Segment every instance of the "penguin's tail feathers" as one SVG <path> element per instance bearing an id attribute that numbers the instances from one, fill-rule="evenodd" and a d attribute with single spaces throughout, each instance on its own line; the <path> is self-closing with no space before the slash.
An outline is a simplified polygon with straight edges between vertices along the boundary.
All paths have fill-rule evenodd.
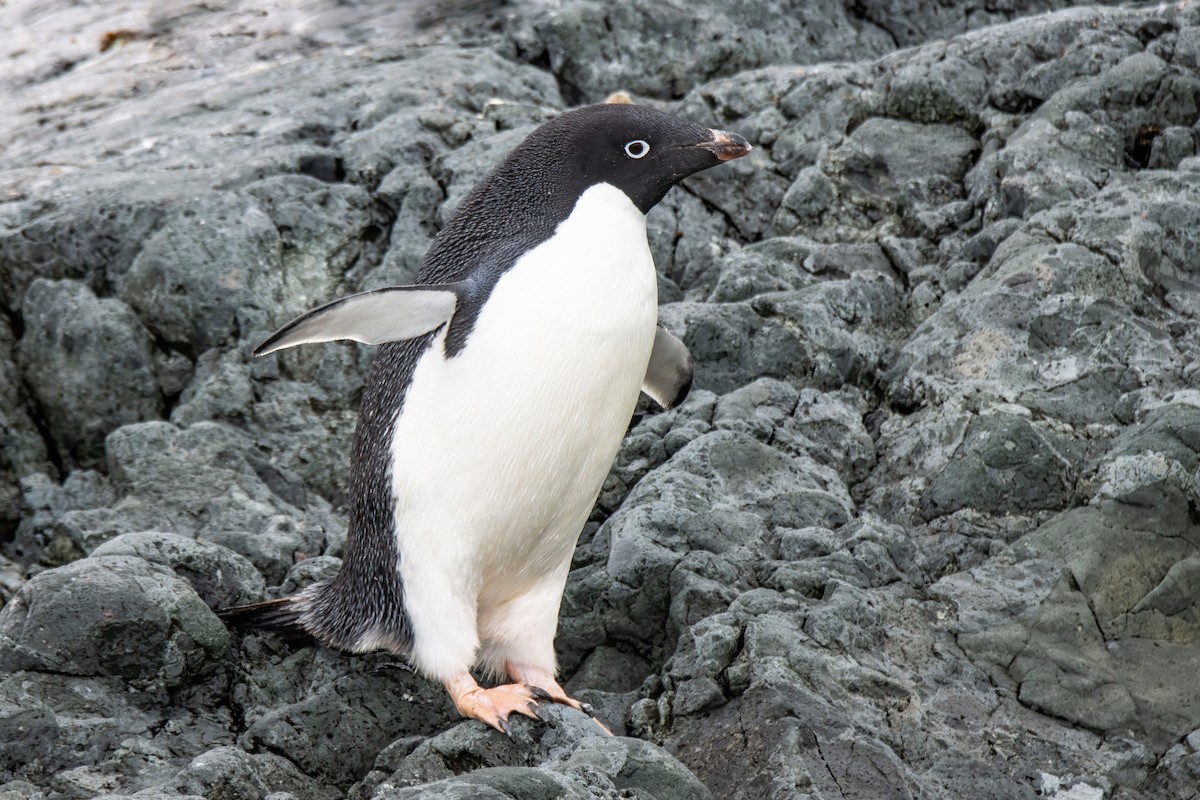
<path id="1" fill-rule="evenodd" d="M 310 635 L 300 618 L 307 607 L 307 599 L 303 594 L 280 599 L 224 609 L 216 613 L 227 625 L 239 630 L 261 630 L 281 632 L 296 635 Z"/>

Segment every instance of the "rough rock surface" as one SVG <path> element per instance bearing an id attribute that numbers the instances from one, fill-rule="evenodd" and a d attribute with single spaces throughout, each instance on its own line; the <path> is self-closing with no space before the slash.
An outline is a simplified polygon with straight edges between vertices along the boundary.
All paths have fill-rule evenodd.
<path id="1" fill-rule="evenodd" d="M 1200 483 L 1200 7 L 1106 8 L 1047 2 L 601 3 L 588 0 L 490 2 L 100 3 L 18 0 L 0 7 L 0 383 L 0 798 L 708 798 L 1194 798 L 1200 779 Z M 665 324 L 686 341 L 697 360 L 696 390 L 678 410 L 642 415 L 631 428 L 577 549 L 558 636 L 564 681 L 621 736 L 609 740 L 577 713 L 554 708 L 551 727 L 517 719 L 513 741 L 457 716 L 442 690 L 380 655 L 352 657 L 275 637 L 229 633 L 210 610 L 288 592 L 336 572 L 345 539 L 346 457 L 370 348 L 314 346 L 254 360 L 250 349 L 290 315 L 342 293 L 405 281 L 457 199 L 528 130 L 567 107 L 617 91 L 744 134 L 757 146 L 750 157 L 690 179 L 649 216 Z"/>

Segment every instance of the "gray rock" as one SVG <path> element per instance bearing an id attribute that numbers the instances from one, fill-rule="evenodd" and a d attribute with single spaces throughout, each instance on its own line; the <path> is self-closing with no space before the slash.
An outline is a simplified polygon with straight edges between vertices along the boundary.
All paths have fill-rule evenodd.
<path id="1" fill-rule="evenodd" d="M 93 471 L 75 470 L 60 484 L 40 472 L 29 475 L 20 483 L 21 501 L 25 513 L 18 527 L 11 549 L 12 554 L 25 563 L 55 566 L 83 555 L 107 536 L 103 525 L 107 518 L 105 507 L 116 500 L 110 484 L 105 475 Z"/>
<path id="2" fill-rule="evenodd" d="M 262 432 L 256 439 L 269 454 L 269 459 L 259 467 L 275 492 L 293 504 L 303 504 L 311 491 L 340 507 L 345 507 L 349 481 L 349 457 L 356 413 L 350 406 L 365 374 L 364 358 L 356 359 L 350 348 L 331 347 L 319 354 L 318 373 L 324 376 L 340 375 L 344 384 L 327 391 L 292 380 L 273 380 L 257 387 L 258 394 L 250 412 L 254 421 Z"/>
<path id="3" fill-rule="evenodd" d="M 330 681 L 308 685 L 306 676 L 278 676 L 290 692 L 298 689 L 291 681 L 301 682 L 301 697 L 285 698 L 267 680 L 246 700 L 247 726 L 240 743 L 249 750 L 264 750 L 281 755 L 303 772 L 325 784 L 345 788 L 365 775 L 381 749 L 402 734 L 429 733 L 455 714 L 441 689 L 411 674 L 381 667 L 370 672 L 343 674 L 346 668 L 336 663 L 338 656 L 327 656 L 336 662 L 328 666 Z M 349 750 L 336 743 L 353 741 L 359 744 Z M 320 719 L 320 728 L 312 727 Z"/>
<path id="4" fill-rule="evenodd" d="M 4 800 L 44 800 L 46 796 L 35 786 L 27 781 L 21 780 L 16 780 L 7 782 L 0 786 L 0 797 Z"/>
<path id="5" fill-rule="evenodd" d="M 871 796 L 907 797 L 913 778 L 893 752 L 872 742 L 864 742 L 849 735 L 848 720 L 818 696 L 782 679 L 746 691 L 740 698 L 711 715 L 706 726 L 691 725 L 678 731 L 670 746 L 686 755 L 685 764 L 706 778 L 711 791 L 730 797 L 746 797 L 769 792 L 779 787 L 795 796 L 828 794 L 848 785 Z"/>
<path id="6" fill-rule="evenodd" d="M 566 667 L 572 668 L 582 654 L 608 640 L 630 643 L 636 651 L 661 647 L 698 619 L 724 609 L 739 588 L 749 588 L 756 551 L 769 527 L 800 518 L 836 525 L 848 518 L 852 504 L 836 474 L 808 458 L 783 455 L 741 433 L 718 431 L 697 438 L 640 481 L 617 512 L 607 520 L 597 535 L 607 552 L 607 560 L 582 567 L 573 573 L 563 601 L 565 613 L 557 642 Z"/>
<path id="7" fill-rule="evenodd" d="M 552 708 L 545 713 L 556 723 L 553 729 L 541 731 L 525 718 L 514 718 L 514 742 L 505 739 L 495 732 L 465 723 L 424 742 L 402 761 L 398 770 L 375 786 L 370 798 L 451 797 L 607 797 L 630 796 L 661 799 L 706 798 L 711 796 L 703 785 L 669 754 L 649 743 L 633 739 L 606 737 L 594 723 L 574 711 Z"/>
<path id="8" fill-rule="evenodd" d="M 158 337 L 173 346 L 195 353 L 231 340 L 237 333 L 237 315 L 240 308 L 274 309 L 284 302 L 281 255 L 283 244 L 278 231 L 269 215 L 249 197 L 215 192 L 180 205 L 145 244 L 124 275 L 117 276 L 122 298 L 139 313 Z M 224 235 L 215 241 L 208 231 L 220 228 Z"/>
<path id="9" fill-rule="evenodd" d="M 51 463 L 46 442 L 39 433 L 30 415 L 29 402 L 14 360 L 14 348 L 15 338 L 9 325 L 0 325 L 0 440 L 5 443 L 0 449 L 0 538 L 11 540 L 20 521 L 21 506 L 18 476 L 37 472 L 48 473 L 55 471 Z"/>
<path id="10" fill-rule="evenodd" d="M 177 772 L 177 768 L 171 761 L 170 751 L 142 739 L 131 737 L 121 741 L 107 753 L 106 757 L 96 765 L 81 766 L 61 771 L 50 780 L 49 788 L 57 796 L 70 797 L 74 796 L 91 797 L 101 791 L 106 798 L 108 790 L 121 788 L 127 791 L 149 788 L 153 791 Z"/>
<path id="11" fill-rule="evenodd" d="M 682 3 L 672 2 L 651 6 L 612 7 L 580 0 L 518 20 L 512 33 L 518 54 L 532 62 L 546 60 L 565 89 L 569 102 L 597 102 L 618 89 L 656 97 L 678 97 L 704 81 L 770 64 L 807 63 L 848 56 L 866 57 L 890 50 L 892 43 L 877 29 L 854 26 L 841 4 L 800 5 L 758 1 L 739 6 L 736 16 L 714 6 L 701 15 Z"/>
<path id="12" fill-rule="evenodd" d="M 0 601 L 7 603 L 25 581 L 25 577 L 21 565 L 0 555 Z"/>
<path id="13" fill-rule="evenodd" d="M 118 299 L 96 297 L 86 286 L 74 282 L 37 279 L 29 287 L 22 309 L 26 330 L 17 347 L 18 364 L 61 455 L 79 466 L 94 467 L 101 461 L 104 437 L 119 426 L 159 417 L 164 406 L 152 364 L 153 340 L 134 313 Z"/>
<path id="14" fill-rule="evenodd" d="M 618 508 L 632 486 L 653 469 L 663 464 L 666 460 L 692 441 L 711 430 L 711 420 L 715 397 L 711 393 L 704 390 L 693 390 L 682 405 L 671 411 L 644 416 L 633 428 L 623 443 L 612 470 L 602 489 L 598 503 L 600 510 L 607 514 Z M 577 556 L 577 561 L 587 561 L 582 549 Z"/>
<path id="15" fill-rule="evenodd" d="M 40 574 L 23 586 L 0 614 L 0 662 L 7 671 L 30 669 L 81 676 L 111 676 L 133 681 L 158 681 L 173 688 L 216 670 L 229 649 L 229 633 L 187 583 L 166 568 L 135 557 L 109 556 L 83 560 Z"/>
<path id="16" fill-rule="evenodd" d="M 713 427 L 748 434 L 785 452 L 810 457 L 822 464 L 836 469 L 848 486 L 861 481 L 875 463 L 875 445 L 863 424 L 861 411 L 862 401 L 852 390 L 835 393 L 804 389 L 797 391 L 788 384 L 771 379 L 760 379 L 722 397 L 713 412 Z"/>
<path id="17" fill-rule="evenodd" d="M 254 392 L 251 381 L 250 371 L 238 351 L 230 351 L 223 353 L 216 349 L 205 351 L 197 360 L 195 369 L 170 416 L 172 423 L 178 426 L 185 427 L 195 422 L 218 420 L 235 423 L 244 423 L 250 415 Z"/>
<path id="18" fill-rule="evenodd" d="M 218 794 L 281 799 L 288 797 L 302 797 L 322 800 L 340 797 L 339 793 L 303 774 L 285 758 L 273 753 L 250 754 L 231 746 L 215 748 L 197 756 L 164 785 L 175 795 L 210 797 Z"/>
<path id="19" fill-rule="evenodd" d="M 74 522 L 86 530 L 98 527 L 107 535 L 88 537 L 89 548 L 118 533 L 143 531 L 162 524 L 183 535 L 203 538 L 244 554 L 272 580 L 279 581 L 297 557 L 339 547 L 345 535 L 344 522 L 334 517 L 327 502 L 304 493 L 293 476 L 261 457 L 250 440 L 232 428 L 208 422 L 197 423 L 183 431 L 163 422 L 123 427 L 107 440 L 109 470 L 117 502 L 75 517 Z M 288 500 L 300 502 L 306 509 L 297 508 Z"/>
<path id="20" fill-rule="evenodd" d="M 733 252 L 724 258 L 718 266 L 719 274 L 709 300 L 715 302 L 735 302 L 771 292 L 794 290 L 815 281 L 802 266 L 812 255 L 816 248 L 813 243 L 800 237 L 774 237 Z"/>
<path id="21" fill-rule="evenodd" d="M 697 386 L 725 392 L 763 376 L 789 380 L 819 389 L 831 389 L 844 383 L 869 384 L 892 353 L 881 333 L 904 324 L 894 285 L 880 277 L 857 277 L 851 280 L 823 282 L 798 291 L 759 296 L 753 303 L 708 304 L 682 303 L 661 307 L 660 321 L 684 340 L 698 365 Z"/>
<path id="22" fill-rule="evenodd" d="M 996 4 L 975 0 L 957 4 L 951 9 L 939 4 L 897 3 L 886 0 L 867 0 L 856 7 L 856 15 L 885 31 L 899 47 L 907 47 L 990 25 L 999 25 L 1010 20 L 1058 8 L 1060 4 L 1048 2 L 1023 2 L 1019 0 L 1002 4 Z M 988 32 L 989 36 L 1002 37 L 1006 28 Z M 972 39 L 983 37 L 962 37 Z"/>
<path id="23" fill-rule="evenodd" d="M 100 763 L 127 740 L 149 741 L 165 720 L 163 707 L 160 700 L 131 686 L 125 679 L 116 677 L 99 678 L 38 672 L 12 672 L 0 680 L 0 722 L 5 734 L 0 741 L 0 775 L 4 780 L 18 775 L 46 787 L 49 779 L 62 771 Z"/>
<path id="24" fill-rule="evenodd" d="M 993 513 L 1064 508 L 1073 498 L 1075 477 L 1071 462 L 1054 446 L 1053 441 L 1031 424 L 1026 415 L 1005 409 L 972 419 L 960 444 L 945 469 L 933 478 L 922 500 L 926 515 L 930 518 L 968 508 L 978 509 Z"/>
<path id="25" fill-rule="evenodd" d="M 320 304 L 344 290 L 339 279 L 361 259 L 369 258 L 369 251 L 383 236 L 370 194 L 361 186 L 339 182 L 337 159 L 330 153 L 331 174 L 278 175 L 251 184 L 244 189 L 268 216 L 278 233 L 281 251 L 279 269 L 283 282 L 281 305 L 269 304 L 262 298 L 251 304 L 264 309 L 281 322 L 280 313 L 297 313 Z"/>
<path id="26" fill-rule="evenodd" d="M 719 276 L 708 300 L 712 302 L 731 302 L 750 299 L 758 295 L 797 289 L 812 284 L 818 276 L 828 279 L 844 278 L 857 272 L 878 273 L 895 277 L 892 265 L 882 249 L 876 244 L 823 244 L 798 236 L 781 236 L 767 239 L 731 253 L 718 264 Z"/>
<path id="27" fill-rule="evenodd" d="M 870 118 L 853 131 L 841 146 L 825 154 L 816 165 L 803 172 L 784 197 L 772 230 L 777 235 L 794 234 L 815 226 L 858 239 L 877 225 L 888 233 L 907 235 L 919 234 L 931 238 L 963 223 L 970 217 L 970 210 L 963 202 L 962 181 L 981 147 L 970 134 L 953 125 Z"/>
<path id="28" fill-rule="evenodd" d="M 1181 513 L 1167 505 L 1161 514 L 1110 500 L 1067 512 L 1022 539 L 1014 546 L 1028 556 L 1045 559 L 1057 568 L 1040 581 L 1039 593 L 1002 613 L 995 609 L 984 616 L 959 614 L 964 629 L 957 640 L 976 661 L 990 664 L 996 678 L 1014 687 L 1023 703 L 1095 730 L 1135 729 L 1161 745 L 1196 713 L 1190 693 L 1178 691 L 1172 675 L 1195 657 L 1196 635 L 1190 601 L 1170 601 L 1192 570 L 1190 526 Z M 980 575 L 989 586 L 1010 582 L 1019 565 Z M 1049 581 L 1059 569 L 1063 578 Z"/>
<path id="29" fill-rule="evenodd" d="M 916 58 L 903 59 L 904 63 L 895 73 L 887 89 L 886 108 L 890 115 L 920 123 L 951 122 L 955 121 L 967 128 L 972 128 L 978 123 L 978 111 L 987 92 L 988 82 L 983 70 L 963 58 L 938 54 L 936 48 L 927 48 Z M 937 142 L 942 149 L 953 143 L 953 136 Z M 968 151 L 974 148 L 970 142 L 964 142 Z M 953 155 L 953 151 L 942 150 L 942 155 Z"/>
<path id="30" fill-rule="evenodd" d="M 141 532 L 124 534 L 103 543 L 90 553 L 93 557 L 112 556 L 137 556 L 149 562 L 169 567 L 180 577 L 188 581 L 197 595 L 210 607 L 216 609 L 251 603 L 262 598 L 264 587 L 263 579 L 247 559 L 222 547 L 165 532 Z"/>

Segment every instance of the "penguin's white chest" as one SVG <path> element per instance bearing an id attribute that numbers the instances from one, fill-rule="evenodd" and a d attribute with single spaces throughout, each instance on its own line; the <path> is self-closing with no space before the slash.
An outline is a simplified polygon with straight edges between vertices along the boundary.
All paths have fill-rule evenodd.
<path id="1" fill-rule="evenodd" d="M 502 601 L 564 567 L 614 457 L 637 401 L 654 340 L 657 316 L 656 275 L 645 237 L 645 217 L 620 190 L 603 183 L 586 191 L 554 236 L 521 258 L 498 282 L 484 304 L 463 349 L 451 359 L 444 355 L 444 331 L 417 364 L 394 432 L 393 477 L 401 574 L 407 589 L 424 582 L 415 573 L 452 564 L 459 590 Z"/>

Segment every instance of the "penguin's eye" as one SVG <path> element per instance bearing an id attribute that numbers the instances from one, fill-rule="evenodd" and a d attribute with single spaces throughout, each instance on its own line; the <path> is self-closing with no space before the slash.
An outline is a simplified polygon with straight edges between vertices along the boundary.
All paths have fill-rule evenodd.
<path id="1" fill-rule="evenodd" d="M 639 139 L 628 142 L 624 147 L 624 151 L 629 158 L 640 159 L 647 155 L 650 151 L 650 146 L 648 142 Z"/>

